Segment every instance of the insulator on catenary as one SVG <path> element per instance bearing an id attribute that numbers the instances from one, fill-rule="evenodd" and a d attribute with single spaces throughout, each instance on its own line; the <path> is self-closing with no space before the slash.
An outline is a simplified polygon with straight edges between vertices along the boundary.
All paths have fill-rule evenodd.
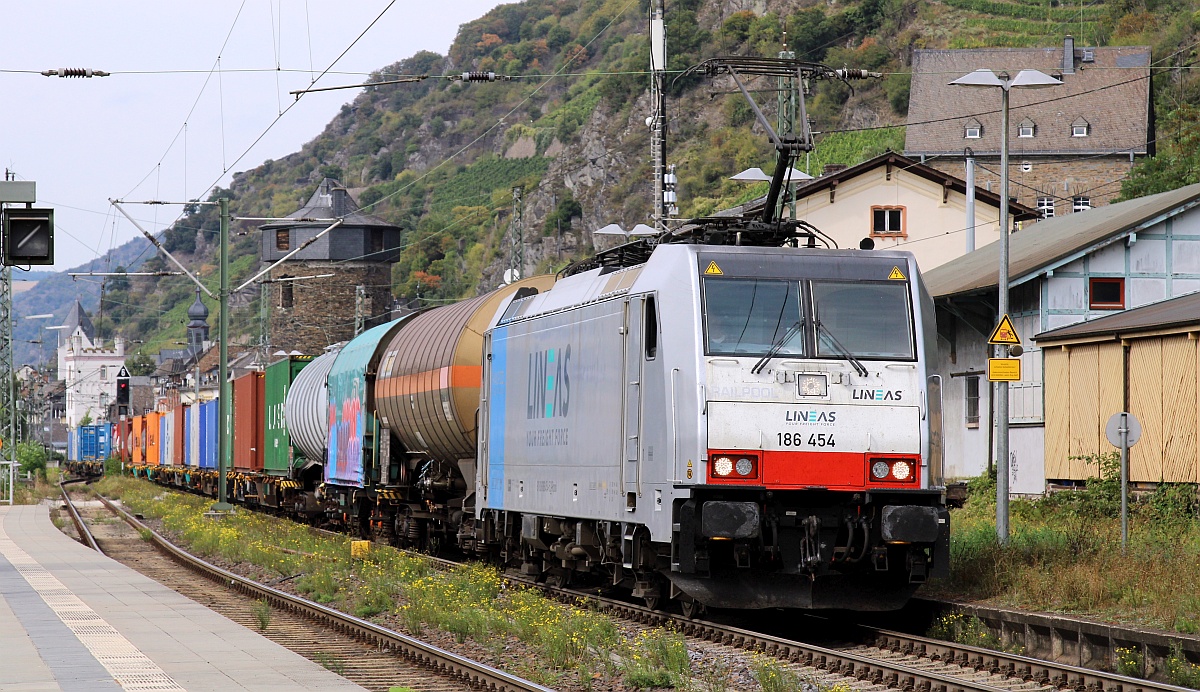
<path id="1" fill-rule="evenodd" d="M 834 70 L 837 77 L 841 79 L 855 79 L 878 78 L 882 77 L 881 73 L 858 69 L 843 68 Z"/>
<path id="2" fill-rule="evenodd" d="M 57 76 L 61 78 L 81 78 L 102 77 L 109 76 L 110 73 L 100 70 L 95 70 L 88 68 L 61 68 L 56 70 L 48 70 L 41 73 L 45 76 Z"/>
<path id="3" fill-rule="evenodd" d="M 511 78 L 504 75 L 498 75 L 494 72 L 471 71 L 462 73 L 461 77 L 461 81 L 468 82 L 481 82 L 486 81 L 491 82 L 499 80 L 505 81 Z"/>

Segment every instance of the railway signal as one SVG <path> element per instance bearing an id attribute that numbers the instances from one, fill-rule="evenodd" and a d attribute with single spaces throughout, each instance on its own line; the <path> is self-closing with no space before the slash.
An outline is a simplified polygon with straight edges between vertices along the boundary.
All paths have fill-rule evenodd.
<path id="1" fill-rule="evenodd" d="M 25 265 L 52 265 L 54 261 L 53 209 L 43 208 L 10 208 L 3 211 L 4 264 L 8 266 Z"/>

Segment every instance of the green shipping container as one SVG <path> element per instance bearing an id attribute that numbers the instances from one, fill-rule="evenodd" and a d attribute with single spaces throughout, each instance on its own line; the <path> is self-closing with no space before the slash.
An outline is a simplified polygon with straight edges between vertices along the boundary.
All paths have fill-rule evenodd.
<path id="1" fill-rule="evenodd" d="M 265 472 L 270 475 L 290 477 L 295 456 L 292 447 L 284 416 L 286 397 L 292 383 L 299 372 L 313 360 L 313 356 L 290 356 L 267 366 L 265 373 Z"/>

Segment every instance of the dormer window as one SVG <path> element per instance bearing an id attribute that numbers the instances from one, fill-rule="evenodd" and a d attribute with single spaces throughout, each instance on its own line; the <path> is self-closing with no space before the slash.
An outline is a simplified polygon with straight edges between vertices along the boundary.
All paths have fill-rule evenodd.
<path id="1" fill-rule="evenodd" d="M 980 139 L 982 135 L 982 126 L 978 120 L 972 119 L 966 123 L 964 130 L 964 138 L 969 139 Z"/>
<path id="2" fill-rule="evenodd" d="M 1086 120 L 1081 117 L 1072 123 L 1072 137 L 1087 137 L 1090 133 L 1090 125 Z"/>
<path id="3" fill-rule="evenodd" d="M 1036 125 L 1031 119 L 1027 118 L 1018 125 L 1018 138 L 1033 138 L 1036 133 Z"/>

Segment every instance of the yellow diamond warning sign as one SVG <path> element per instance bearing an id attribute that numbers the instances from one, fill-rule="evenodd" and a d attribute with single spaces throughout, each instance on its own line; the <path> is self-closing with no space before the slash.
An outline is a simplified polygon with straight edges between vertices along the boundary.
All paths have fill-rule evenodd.
<path id="1" fill-rule="evenodd" d="M 715 261 L 711 261 L 707 267 L 704 272 L 705 275 L 723 275 L 723 272 L 720 268 Z"/>
<path id="2" fill-rule="evenodd" d="M 906 280 L 906 277 L 903 273 L 898 266 L 894 266 L 890 273 L 888 278 L 891 280 Z"/>
<path id="3" fill-rule="evenodd" d="M 1021 341 L 1011 320 L 1006 313 L 989 336 L 988 343 L 994 345 L 1019 345 Z"/>

